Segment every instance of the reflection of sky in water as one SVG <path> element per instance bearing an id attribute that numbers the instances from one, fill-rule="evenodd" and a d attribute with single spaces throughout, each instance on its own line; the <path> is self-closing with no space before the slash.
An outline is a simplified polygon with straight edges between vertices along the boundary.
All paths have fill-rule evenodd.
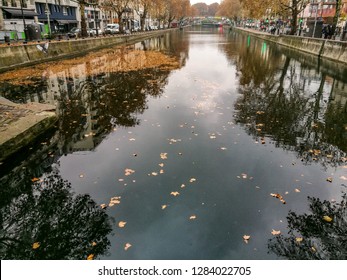
<path id="1" fill-rule="evenodd" d="M 290 209 L 299 213 L 307 211 L 307 195 L 328 199 L 340 199 L 341 186 L 338 178 L 334 184 L 326 182 L 326 178 L 333 175 L 337 178 L 343 174 L 343 169 L 323 169 L 318 162 L 303 166 L 295 152 L 276 148 L 270 139 L 266 138 L 266 144 L 256 143 L 252 136 L 247 135 L 241 126 L 234 124 L 234 106 L 238 96 L 238 81 L 235 68 L 220 51 L 217 44 L 223 37 L 216 35 L 191 34 L 189 56 L 185 67 L 172 73 L 162 97 L 150 99 L 144 114 L 138 116 L 142 124 L 132 128 L 120 128 L 109 134 L 93 152 L 67 154 L 60 159 L 59 168 L 63 177 L 71 182 L 77 193 L 88 193 L 99 203 L 108 203 L 111 197 L 121 196 L 121 203 L 106 210 L 117 221 L 127 221 L 125 228 L 115 228 L 109 255 L 104 258 L 117 259 L 263 259 L 276 257 L 267 253 L 267 242 L 273 229 L 286 232 L 286 216 Z M 270 196 L 270 193 L 281 193 L 287 202 L 284 206 L 280 201 Z M 252 235 L 249 244 L 245 244 L 242 239 L 243 234 Z M 136 171 L 133 175 L 125 176 L 124 171 L 127 167 Z M 133 245 L 128 251 L 123 250 L 124 244 L 129 242 Z M 160 153 L 168 153 L 168 159 L 160 159 Z M 176 190 L 181 194 L 175 197 L 169 194 Z M 189 220 L 190 215 L 196 215 L 196 220 Z M 195 178 L 196 182 L 189 183 L 190 178 Z M 170 144 L 170 139 L 180 140 Z M 148 175 L 156 171 L 158 176 Z M 169 205 L 162 211 L 161 205 Z M 300 194 L 294 191 L 299 188 Z M 158 165 L 164 163 L 163 168 Z M 83 179 L 78 176 L 84 174 Z"/>

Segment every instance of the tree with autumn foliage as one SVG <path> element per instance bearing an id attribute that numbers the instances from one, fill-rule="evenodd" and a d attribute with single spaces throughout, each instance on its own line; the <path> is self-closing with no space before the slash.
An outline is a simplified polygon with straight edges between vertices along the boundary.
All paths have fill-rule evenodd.
<path id="1" fill-rule="evenodd" d="M 188 0 L 152 0 L 153 5 L 152 8 L 152 13 L 153 17 L 157 19 L 161 22 L 166 23 L 168 28 L 170 27 L 171 23 L 175 20 L 182 20 L 185 16 L 189 16 L 191 12 L 190 11 L 190 1 Z"/>
<path id="2" fill-rule="evenodd" d="M 139 15 L 140 17 L 141 31 L 144 31 L 145 29 L 145 21 L 149 14 L 152 6 L 153 6 L 153 0 L 133 0 L 133 4 L 134 8 Z"/>
<path id="3" fill-rule="evenodd" d="M 120 32 L 123 32 L 124 30 L 124 25 L 121 20 L 123 15 L 129 8 L 129 6 L 132 1 L 133 0 L 103 0 L 101 5 L 102 9 L 106 11 L 110 11 L 116 13 L 119 20 Z"/>
<path id="4" fill-rule="evenodd" d="M 240 1 L 241 0 L 223 0 L 221 3 L 217 12 L 216 15 L 221 16 L 228 17 L 228 18 L 236 20 L 238 18 L 242 15 L 242 7 Z"/>

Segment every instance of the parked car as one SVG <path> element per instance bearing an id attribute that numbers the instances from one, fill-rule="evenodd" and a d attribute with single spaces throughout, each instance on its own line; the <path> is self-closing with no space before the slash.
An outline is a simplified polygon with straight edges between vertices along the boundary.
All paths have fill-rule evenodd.
<path id="1" fill-rule="evenodd" d="M 108 34 L 115 34 L 119 33 L 119 24 L 107 24 L 105 29 L 105 33 Z"/>
<path id="2" fill-rule="evenodd" d="M 91 35 L 94 36 L 99 35 L 99 36 L 104 34 L 104 32 L 99 28 L 94 28 L 92 29 L 91 30 Z"/>
<path id="3" fill-rule="evenodd" d="M 72 28 L 67 34 L 68 37 L 70 38 L 74 38 L 81 37 L 81 29 L 76 27 Z M 92 29 L 88 28 L 87 29 L 87 35 L 89 36 L 93 36 L 93 32 Z"/>

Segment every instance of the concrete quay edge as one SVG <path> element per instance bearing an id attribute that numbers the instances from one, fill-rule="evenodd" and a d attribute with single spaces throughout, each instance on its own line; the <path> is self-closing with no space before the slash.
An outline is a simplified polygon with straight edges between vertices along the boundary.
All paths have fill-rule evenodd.
<path id="1" fill-rule="evenodd" d="M 290 35 L 274 35 L 250 29 L 235 27 L 233 27 L 233 30 L 240 32 L 249 34 L 256 37 L 269 41 L 273 42 L 280 45 L 303 52 L 314 55 L 320 58 L 327 59 L 336 62 L 347 64 L 347 41 L 337 41 L 325 39 L 316 38 L 302 37 Z"/>

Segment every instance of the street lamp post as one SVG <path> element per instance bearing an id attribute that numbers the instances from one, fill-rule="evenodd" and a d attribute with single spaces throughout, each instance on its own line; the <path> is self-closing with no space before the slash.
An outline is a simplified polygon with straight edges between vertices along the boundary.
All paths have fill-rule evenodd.
<path id="1" fill-rule="evenodd" d="M 25 0 L 20 0 L 20 5 L 22 18 L 23 22 L 24 29 L 25 41 L 24 40 L 25 44 L 27 40 L 27 29 L 24 15 L 23 6 L 23 1 Z"/>
<path id="2" fill-rule="evenodd" d="M 315 34 L 317 22 L 318 7 L 318 3 L 316 4 L 315 5 L 316 9 L 315 7 L 315 17 L 314 26 L 313 30 L 312 37 L 313 38 Z"/>
<path id="3" fill-rule="evenodd" d="M 51 38 L 51 33 L 50 18 L 50 13 L 48 3 L 48 1 L 46 0 L 46 4 L 45 11 L 47 17 L 48 27 L 48 37 Z"/>

